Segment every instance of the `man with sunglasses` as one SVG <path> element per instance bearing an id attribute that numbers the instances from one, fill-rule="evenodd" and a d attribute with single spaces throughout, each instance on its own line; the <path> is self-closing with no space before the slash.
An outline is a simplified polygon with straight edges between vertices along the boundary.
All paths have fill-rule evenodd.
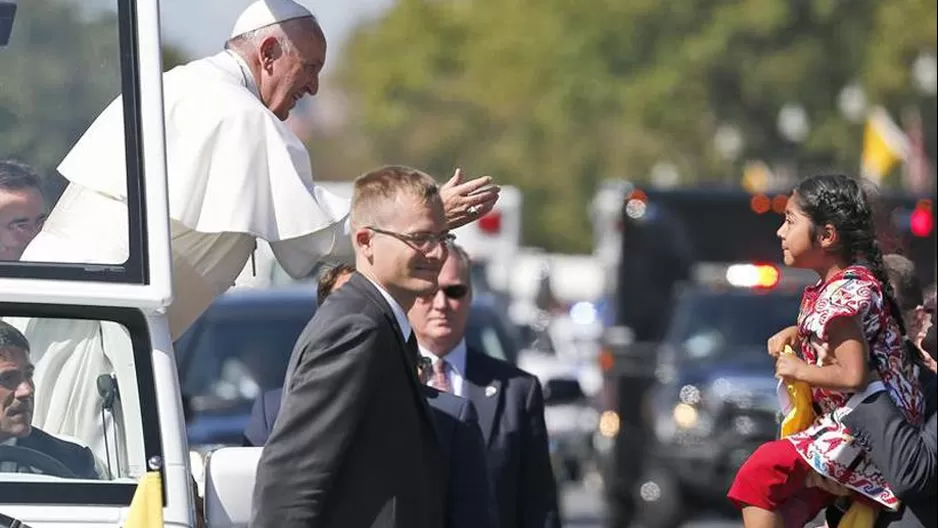
<path id="1" fill-rule="evenodd" d="M 430 386 L 469 399 L 476 407 L 487 451 L 487 464 L 498 510 L 499 524 L 502 528 L 560 528 L 560 520 L 556 486 L 550 463 L 542 390 L 536 378 L 506 362 L 488 356 L 482 352 L 468 349 L 464 337 L 472 300 L 469 258 L 463 249 L 451 243 L 449 253 L 439 273 L 438 288 L 417 298 L 408 314 L 419 344 L 421 356 L 429 360 L 431 367 Z"/>

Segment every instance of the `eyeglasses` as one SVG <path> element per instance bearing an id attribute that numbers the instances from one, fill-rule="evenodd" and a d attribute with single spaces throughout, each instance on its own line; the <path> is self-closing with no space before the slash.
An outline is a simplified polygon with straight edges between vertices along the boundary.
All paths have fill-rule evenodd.
<path id="1" fill-rule="evenodd" d="M 368 226 L 366 228 L 376 233 L 390 236 L 399 240 L 419 251 L 425 253 L 431 251 L 439 245 L 450 243 L 455 240 L 455 236 L 447 231 L 436 234 L 423 232 L 424 233 L 403 234 Z"/>
<path id="2" fill-rule="evenodd" d="M 464 284 L 454 284 L 447 286 L 442 286 L 440 289 L 444 294 L 447 298 L 454 299 L 462 299 L 467 295 L 469 291 L 469 287 Z"/>

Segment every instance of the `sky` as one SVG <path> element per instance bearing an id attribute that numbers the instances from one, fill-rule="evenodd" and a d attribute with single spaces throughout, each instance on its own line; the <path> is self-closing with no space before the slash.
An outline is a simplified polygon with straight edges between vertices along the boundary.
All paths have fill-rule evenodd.
<path id="1" fill-rule="evenodd" d="M 159 0 L 162 33 L 165 41 L 179 47 L 192 58 L 207 56 L 220 51 L 235 21 L 241 12 L 253 0 Z M 354 27 L 359 23 L 380 15 L 392 4 L 394 0 L 296 0 L 315 14 L 319 19 L 328 39 L 330 56 L 335 56 Z M 116 0 L 70 0 L 89 6 L 116 8 Z M 329 65 L 328 61 L 325 69 L 328 74 Z"/>
<path id="2" fill-rule="evenodd" d="M 179 46 L 193 57 L 207 56 L 220 50 L 240 12 L 249 4 L 252 0 L 160 0 L 163 35 L 166 41 Z M 297 0 L 319 18 L 329 42 L 330 53 L 337 51 L 357 23 L 379 15 L 392 4 L 394 0 Z"/>
<path id="3" fill-rule="evenodd" d="M 329 72 L 336 63 L 343 44 L 357 24 L 379 16 L 393 4 L 394 0 L 296 0 L 317 16 L 328 40 L 328 56 L 323 72 L 324 85 L 316 99 L 305 98 L 291 117 L 304 116 L 315 121 L 317 126 L 324 127 L 344 121 L 345 113 L 340 95 L 329 89 Z M 221 51 L 238 16 L 254 0 L 159 0 L 161 19 L 161 30 L 164 42 L 178 47 L 191 59 L 206 57 Z M 93 9 L 107 8 L 116 9 L 116 0 L 63 0 L 75 2 L 86 8 Z M 311 126 L 307 123 L 296 125 L 302 128 Z"/>

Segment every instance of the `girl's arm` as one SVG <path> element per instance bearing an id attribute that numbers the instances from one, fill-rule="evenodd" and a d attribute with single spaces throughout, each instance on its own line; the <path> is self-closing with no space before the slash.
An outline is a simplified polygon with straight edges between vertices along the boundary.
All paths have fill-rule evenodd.
<path id="1" fill-rule="evenodd" d="M 841 316 L 830 320 L 827 324 L 829 351 L 833 357 L 832 363 L 824 366 L 815 366 L 802 361 L 790 376 L 796 380 L 803 381 L 815 387 L 846 392 L 855 392 L 864 388 L 868 382 L 867 361 L 869 354 L 868 345 L 858 317 Z"/>

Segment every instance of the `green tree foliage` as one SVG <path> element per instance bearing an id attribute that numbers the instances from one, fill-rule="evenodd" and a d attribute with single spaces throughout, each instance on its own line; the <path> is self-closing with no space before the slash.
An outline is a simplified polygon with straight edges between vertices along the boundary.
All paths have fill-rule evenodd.
<path id="1" fill-rule="evenodd" d="M 84 8 L 80 3 L 57 0 L 30 0 L 19 3 L 9 45 L 0 49 L 0 158 L 14 158 L 33 165 L 45 178 L 46 191 L 52 199 L 56 197 L 65 184 L 54 170 L 70 148 L 107 104 L 121 92 L 120 77 L 118 29 L 115 11 Z M 177 50 L 165 49 L 163 61 L 178 62 L 183 58 Z"/>
<path id="2" fill-rule="evenodd" d="M 589 250 L 587 203 L 600 179 L 621 177 L 643 182 L 656 162 L 675 163 L 685 183 L 715 181 L 738 183 L 743 160 L 796 161 L 801 170 L 819 166 L 858 167 L 863 125 L 849 122 L 839 113 L 837 97 L 846 84 L 860 82 L 878 103 L 919 101 L 907 76 L 916 53 L 935 50 L 935 2 L 927 0 L 695 0 L 592 0 L 497 0 L 451 1 L 399 0 L 386 16 L 359 29 L 341 58 L 337 80 L 350 99 L 353 133 L 365 138 L 371 161 L 411 163 L 444 177 L 456 166 L 491 174 L 525 190 L 525 242 L 555 250 Z M 778 112 L 787 103 L 802 104 L 810 120 L 810 134 L 799 144 L 790 143 L 777 129 Z M 716 131 L 725 124 L 739 129 L 744 144 L 736 160 L 723 159 L 713 144 Z"/>

